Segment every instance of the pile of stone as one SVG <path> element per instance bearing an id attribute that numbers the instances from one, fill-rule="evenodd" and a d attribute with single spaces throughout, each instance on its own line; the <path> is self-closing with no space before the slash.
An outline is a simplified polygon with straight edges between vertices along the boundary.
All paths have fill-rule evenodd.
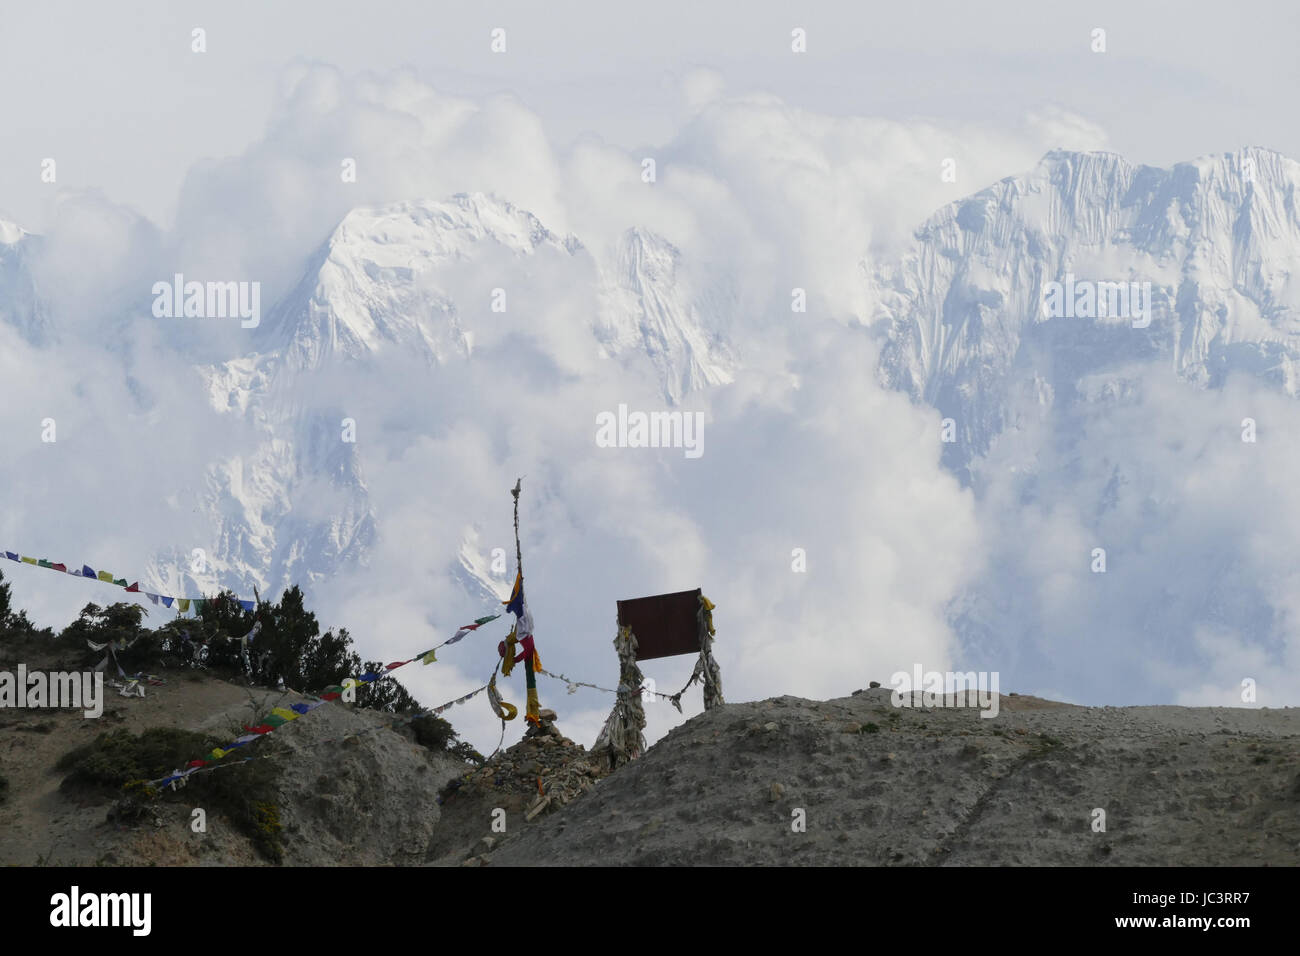
<path id="1" fill-rule="evenodd" d="M 491 795 L 498 805 L 523 814 L 527 822 L 544 813 L 565 805 L 592 788 L 608 771 L 584 748 L 563 735 L 555 724 L 556 716 L 553 710 L 544 709 L 539 712 L 539 725 L 529 727 L 520 742 L 495 756 L 482 767 L 451 786 L 456 799 Z"/>

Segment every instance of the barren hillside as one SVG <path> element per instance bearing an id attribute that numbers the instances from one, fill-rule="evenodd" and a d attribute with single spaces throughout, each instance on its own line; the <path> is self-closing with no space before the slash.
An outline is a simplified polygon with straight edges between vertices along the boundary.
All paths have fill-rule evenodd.
<path id="1" fill-rule="evenodd" d="M 328 704 L 250 747 L 279 817 L 285 864 L 454 865 L 1110 865 L 1295 865 L 1300 862 L 1300 710 L 1165 707 L 1088 708 L 1011 695 L 1001 697 L 998 717 L 982 719 L 974 708 L 894 708 L 887 688 L 873 688 L 822 703 L 790 697 L 726 705 L 675 728 L 641 759 L 613 772 L 559 731 L 560 718 L 479 768 L 417 744 L 373 712 Z M 238 865 L 266 863 L 253 841 L 218 809 L 210 811 L 206 834 L 191 831 L 192 809 L 211 804 L 210 782 L 225 770 L 164 796 L 142 816 L 122 818 L 115 795 L 69 787 L 59 758 L 107 731 L 164 727 L 209 731 L 220 738 L 261 712 L 298 696 L 171 673 L 143 699 L 107 695 L 104 717 L 86 721 L 79 712 L 0 709 L 0 863 Z M 0 669 L 13 668 L 19 648 L 0 652 Z M 30 668 L 36 651 L 20 649 Z M 1105 831 L 1093 829 L 1103 810 Z"/>
<path id="2" fill-rule="evenodd" d="M 506 839 L 485 857 L 494 865 L 998 865 L 1295 865 L 1300 862 L 1300 711 L 1173 707 L 1085 708 L 1025 697 L 1002 696 L 999 717 L 979 718 L 977 709 L 896 709 L 882 687 L 823 702 L 787 697 L 725 706 L 677 727 L 638 761 L 610 776 L 575 804 Z M 1093 832 L 1094 809 L 1105 810 L 1105 832 Z M 807 832 L 793 832 L 798 809 L 803 811 Z"/>

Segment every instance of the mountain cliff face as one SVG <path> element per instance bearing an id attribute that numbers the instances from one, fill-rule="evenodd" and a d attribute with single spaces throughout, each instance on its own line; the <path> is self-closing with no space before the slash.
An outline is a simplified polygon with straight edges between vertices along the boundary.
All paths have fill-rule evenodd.
<path id="1" fill-rule="evenodd" d="M 645 354 L 651 362 L 668 401 L 675 404 L 690 392 L 732 382 L 738 359 L 725 334 L 729 316 L 724 305 L 691 293 L 679 276 L 681 253 L 664 239 L 640 228 L 626 231 L 618 244 L 612 269 L 602 277 L 601 290 L 603 301 L 597 335 L 611 355 Z"/>
<path id="2" fill-rule="evenodd" d="M 872 279 L 881 307 L 876 319 L 889 335 L 880 368 L 883 379 L 953 418 L 959 439 L 945 446 L 946 463 L 961 473 L 1005 429 L 1016 424 L 1013 409 L 1027 399 L 1034 405 L 1087 400 L 1076 391 L 1084 377 L 1138 361 L 1165 362 L 1187 381 L 1213 388 L 1236 370 L 1261 377 L 1294 397 L 1300 348 L 1300 211 L 1297 206 L 1300 165 L 1268 150 L 1250 149 L 1162 169 L 1131 165 L 1115 154 L 1053 152 L 1026 176 L 1011 177 L 942 210 L 919 229 L 900 263 L 877 269 Z M 1070 279 L 1085 283 L 1149 283 L 1149 316 L 1071 316 L 1044 314 L 1048 283 Z"/>

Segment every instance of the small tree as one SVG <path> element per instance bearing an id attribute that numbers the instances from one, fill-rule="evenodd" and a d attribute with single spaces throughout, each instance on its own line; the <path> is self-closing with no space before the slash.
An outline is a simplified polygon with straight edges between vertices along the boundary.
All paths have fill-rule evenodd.
<path id="1" fill-rule="evenodd" d="M 358 699 L 359 706 L 389 713 L 406 713 L 419 709 L 419 704 L 396 679 L 392 677 L 365 685 Z M 383 674 L 385 665 L 376 661 L 368 661 L 363 666 L 363 672 Z"/>
<path id="2" fill-rule="evenodd" d="M 11 609 L 11 586 L 5 582 L 3 572 L 0 570 L 0 629 L 7 627 Z"/>
<path id="3" fill-rule="evenodd" d="M 157 648 L 156 634 L 141 626 L 147 612 L 142 606 L 132 603 L 118 603 L 104 608 L 89 602 L 82 610 L 77 619 L 59 634 L 59 641 L 71 644 L 75 650 L 87 651 L 85 645 L 88 640 L 97 644 L 112 643 L 118 647 L 117 659 L 124 667 L 131 663 L 142 663 L 153 659 Z"/>
<path id="4" fill-rule="evenodd" d="M 27 617 L 25 610 L 20 609 L 16 613 L 12 609 L 11 585 L 4 583 L 4 575 L 0 572 L 0 632 L 7 632 L 11 634 L 20 633 L 26 635 L 30 635 L 36 632 L 36 628 Z"/>
<path id="5" fill-rule="evenodd" d="M 316 690 L 341 683 L 347 677 L 355 676 L 361 672 L 362 665 L 359 656 L 351 650 L 353 642 L 346 628 L 342 628 L 336 633 L 331 629 L 309 644 L 301 662 L 302 688 Z"/>

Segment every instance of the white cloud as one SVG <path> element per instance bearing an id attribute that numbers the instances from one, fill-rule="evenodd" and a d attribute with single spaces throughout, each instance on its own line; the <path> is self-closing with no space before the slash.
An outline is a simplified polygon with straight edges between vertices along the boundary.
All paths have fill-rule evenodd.
<path id="1" fill-rule="evenodd" d="M 1296 700 L 1300 634 L 1295 625 L 1297 574 L 1285 556 L 1300 528 L 1300 512 L 1289 486 L 1300 429 L 1292 399 L 1253 379 L 1232 379 L 1220 390 L 1202 390 L 1180 381 L 1165 367 L 1154 364 L 1117 369 L 1104 377 L 1126 383 L 1112 402 L 1063 403 L 1030 425 L 1003 434 L 978 468 L 980 539 L 990 554 L 989 572 L 977 583 L 979 628 L 988 630 L 988 668 L 1002 670 L 1004 684 L 1037 693 L 1039 687 L 1066 687 L 1086 702 L 1137 703 L 1168 699 L 1188 704 L 1223 704 L 1228 695 L 1240 705 L 1240 681 L 1249 676 L 1260 682 L 1260 704 Z M 1258 443 L 1242 442 L 1241 420 L 1249 415 L 1261 423 Z M 1093 573 L 1093 548 L 1106 549 L 1106 573 Z"/>

